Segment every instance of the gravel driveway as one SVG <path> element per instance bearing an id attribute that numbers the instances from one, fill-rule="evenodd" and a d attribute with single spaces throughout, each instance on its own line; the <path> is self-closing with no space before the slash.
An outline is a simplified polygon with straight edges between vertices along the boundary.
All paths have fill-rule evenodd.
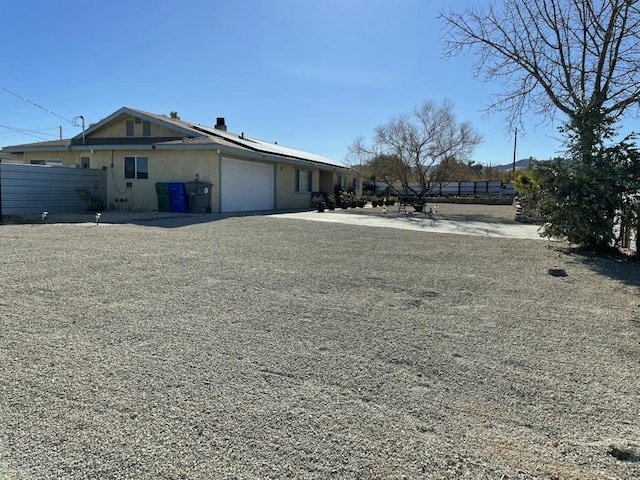
<path id="1" fill-rule="evenodd" d="M 143 225 L 73 224 L 0 226 L 0 374 L 0 479 L 247 479 L 286 478 L 385 479 L 628 479 L 640 477 L 640 264 L 612 259 L 600 259 L 564 250 L 540 240 L 499 239 L 248 216 L 190 225 L 169 220 Z M 551 265 L 566 269 L 567 277 L 546 274 Z"/>

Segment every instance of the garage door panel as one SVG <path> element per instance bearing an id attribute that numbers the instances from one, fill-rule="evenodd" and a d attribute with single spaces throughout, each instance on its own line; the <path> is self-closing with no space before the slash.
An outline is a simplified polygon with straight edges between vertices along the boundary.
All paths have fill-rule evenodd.
<path id="1" fill-rule="evenodd" d="M 274 209 L 274 168 L 272 164 L 227 158 L 223 158 L 221 165 L 221 212 L 232 212 L 262 210 L 269 210 Z"/>

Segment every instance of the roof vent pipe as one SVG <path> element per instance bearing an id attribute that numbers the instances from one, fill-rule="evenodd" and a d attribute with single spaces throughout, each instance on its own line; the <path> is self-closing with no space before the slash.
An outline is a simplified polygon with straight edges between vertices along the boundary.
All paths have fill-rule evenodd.
<path id="1" fill-rule="evenodd" d="M 216 122 L 215 128 L 223 131 L 227 131 L 227 127 L 225 123 L 225 118 L 223 117 L 217 117 Z"/>
<path id="2" fill-rule="evenodd" d="M 83 115 L 80 115 L 79 118 L 81 119 L 82 123 L 82 138 L 83 144 L 86 143 L 85 134 L 85 120 Z"/>

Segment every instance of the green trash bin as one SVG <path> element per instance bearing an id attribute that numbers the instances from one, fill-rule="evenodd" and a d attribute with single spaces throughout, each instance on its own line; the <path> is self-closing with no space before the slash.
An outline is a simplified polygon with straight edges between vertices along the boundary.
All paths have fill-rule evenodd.
<path id="1" fill-rule="evenodd" d="M 171 212 L 171 198 L 169 194 L 168 183 L 160 182 L 156 184 L 156 188 L 158 208 L 158 212 Z"/>

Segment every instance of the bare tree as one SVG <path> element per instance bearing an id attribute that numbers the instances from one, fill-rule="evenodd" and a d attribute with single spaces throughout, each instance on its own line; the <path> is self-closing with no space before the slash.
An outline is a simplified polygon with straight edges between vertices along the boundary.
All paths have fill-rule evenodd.
<path id="1" fill-rule="evenodd" d="M 482 175 L 490 168 L 485 168 L 480 164 L 478 164 L 471 160 L 465 162 L 459 161 L 451 156 L 441 160 L 435 168 L 431 177 L 433 181 L 438 182 L 465 181 L 489 180 Z"/>
<path id="2" fill-rule="evenodd" d="M 559 111 L 566 115 L 569 127 L 576 132 L 585 151 L 590 151 L 599 134 L 602 120 L 608 118 L 617 121 L 631 108 L 637 110 L 640 96 L 640 14 L 636 0 L 504 0 L 499 8 L 494 2 L 485 11 L 469 8 L 461 13 L 443 13 L 439 16 L 445 23 L 445 54 L 450 56 L 471 51 L 476 55 L 475 74 L 486 80 L 503 79 L 506 89 L 493 97 L 487 111 L 497 110 L 504 111 L 512 127 L 517 126 L 525 110 L 549 120 Z"/>
<path id="3" fill-rule="evenodd" d="M 375 129 L 373 145 L 367 145 L 361 136 L 349 147 L 350 156 L 369 166 L 370 170 L 375 177 L 391 185 L 399 181 L 405 191 L 414 195 L 417 203 L 425 203 L 429 190 L 433 167 L 446 157 L 467 159 L 473 150 L 483 139 L 468 121 L 459 124 L 453 111 L 453 102 L 446 100 L 439 105 L 432 101 L 426 101 L 414 109 L 412 113 L 398 115 Z"/>

